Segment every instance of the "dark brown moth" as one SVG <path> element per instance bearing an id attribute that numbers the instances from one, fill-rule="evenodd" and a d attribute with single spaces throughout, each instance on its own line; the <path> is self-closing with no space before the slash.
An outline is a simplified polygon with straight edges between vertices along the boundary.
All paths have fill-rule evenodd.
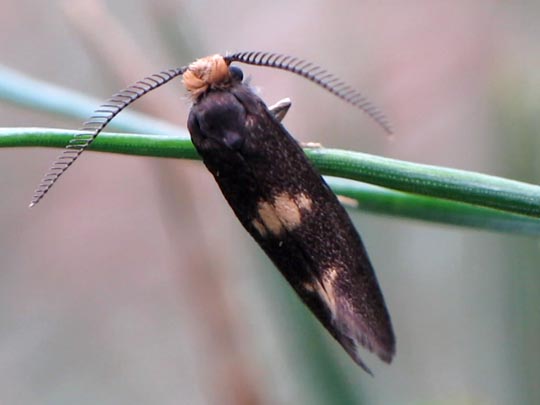
<path id="1" fill-rule="evenodd" d="M 366 112 L 389 132 L 389 128 L 384 118 L 363 96 L 320 68 L 298 59 L 277 54 L 246 52 L 227 56 L 215 55 L 200 59 L 185 67 L 166 71 L 149 77 L 118 93 L 98 109 L 95 114 L 84 126 L 82 134 L 75 137 L 45 177 L 35 193 L 31 206 L 39 202 L 58 178 L 119 112 L 141 96 L 180 75 L 193 103 L 187 123 L 193 143 L 240 222 L 266 253 L 303 301 L 330 333 L 343 347 L 356 363 L 369 372 L 358 350 L 363 347 L 377 354 L 380 359 L 389 363 L 395 354 L 395 339 L 389 315 L 373 269 L 361 239 L 346 212 L 334 194 L 310 162 L 297 142 L 279 122 L 284 110 L 271 111 L 243 80 L 243 73 L 231 62 L 240 62 L 287 70 L 305 77 Z"/>

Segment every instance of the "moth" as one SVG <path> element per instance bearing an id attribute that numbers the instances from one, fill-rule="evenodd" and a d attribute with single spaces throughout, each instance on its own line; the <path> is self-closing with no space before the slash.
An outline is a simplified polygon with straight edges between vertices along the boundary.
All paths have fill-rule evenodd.
<path id="1" fill-rule="evenodd" d="M 362 241 L 345 210 L 324 180 L 307 158 L 301 147 L 280 122 L 290 105 L 287 101 L 270 110 L 243 79 L 243 72 L 232 62 L 237 62 L 286 70 L 304 77 L 365 112 L 386 130 L 391 131 L 383 115 L 359 93 L 323 69 L 303 60 L 279 54 L 260 52 L 239 52 L 228 56 L 214 55 L 199 59 L 187 66 L 154 74 L 122 90 L 97 109 L 92 117 L 84 124 L 81 132 L 73 138 L 38 186 L 30 206 L 37 204 L 59 178 L 116 115 L 134 101 L 180 75 L 193 103 L 189 114 L 188 127 L 192 141 L 232 209 L 243 226 L 261 247 L 310 310 L 357 364 L 370 373 L 360 356 L 361 346 L 373 352 L 384 362 L 390 363 L 395 353 L 395 338 L 389 314 L 375 274 Z"/>

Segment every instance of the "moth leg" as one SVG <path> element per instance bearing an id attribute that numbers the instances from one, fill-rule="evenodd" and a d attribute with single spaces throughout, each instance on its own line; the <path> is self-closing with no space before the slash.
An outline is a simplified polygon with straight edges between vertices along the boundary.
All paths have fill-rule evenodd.
<path id="1" fill-rule="evenodd" d="M 323 148 L 323 145 L 321 143 L 317 142 L 299 142 L 299 144 L 302 148 L 313 149 L 319 149 Z"/>
<path id="2" fill-rule="evenodd" d="M 359 204 L 358 200 L 355 199 L 347 196 L 337 194 L 338 201 L 343 205 L 352 208 L 358 208 Z"/>
<path id="3" fill-rule="evenodd" d="M 290 108 L 292 104 L 290 98 L 284 98 L 273 105 L 269 107 L 269 110 L 280 123 L 284 118 Z M 299 145 L 303 148 L 308 148 L 317 149 L 323 147 L 321 143 L 313 142 L 299 142 Z"/>
<path id="4" fill-rule="evenodd" d="M 284 98 L 273 105 L 269 107 L 269 110 L 280 123 L 284 118 L 292 104 L 290 98 Z"/>

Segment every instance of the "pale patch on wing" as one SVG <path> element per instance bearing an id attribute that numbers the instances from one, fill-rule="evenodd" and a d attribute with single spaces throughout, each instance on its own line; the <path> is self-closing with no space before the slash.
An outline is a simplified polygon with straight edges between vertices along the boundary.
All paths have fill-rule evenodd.
<path id="1" fill-rule="evenodd" d="M 274 197 L 274 205 L 277 217 L 278 217 L 287 230 L 291 231 L 301 225 L 301 217 L 300 210 L 294 198 L 290 194 L 286 192 L 282 192 Z"/>
<path id="2" fill-rule="evenodd" d="M 253 226 L 261 236 L 265 237 L 267 234 L 267 229 L 262 222 L 257 219 L 253 219 L 251 223 L 252 223 Z"/>
<path id="3" fill-rule="evenodd" d="M 336 338 L 359 365 L 367 371 L 371 373 L 360 357 L 360 348 L 362 347 L 377 354 L 383 361 L 390 362 L 393 354 L 389 352 L 369 328 L 363 315 L 361 309 L 355 307 L 353 303 L 347 296 L 340 281 L 345 275 L 346 269 L 336 266 L 331 266 L 324 269 L 321 273 L 320 279 L 304 284 L 305 290 L 311 293 L 316 293 L 329 311 L 331 320 L 331 328 Z"/>
<path id="4" fill-rule="evenodd" d="M 307 291 L 311 293 L 313 293 L 317 292 L 317 288 L 315 287 L 319 284 L 317 282 L 311 283 L 312 282 L 307 282 L 303 284 L 303 288 Z"/>
<path id="5" fill-rule="evenodd" d="M 269 232 L 276 237 L 280 236 L 285 230 L 291 231 L 302 225 L 302 214 L 307 213 L 311 211 L 313 202 L 311 198 L 304 193 L 293 195 L 287 192 L 281 192 L 273 197 L 271 203 L 267 201 L 260 201 L 257 205 L 257 212 L 258 218 L 253 219 L 252 224 L 263 238 Z"/>
<path id="6" fill-rule="evenodd" d="M 338 297 L 336 297 L 335 284 L 335 280 L 337 279 L 340 270 L 336 267 L 329 267 L 323 271 L 323 275 L 320 281 L 321 282 L 317 282 L 315 288 L 321 298 L 325 303 L 329 310 L 332 316 L 332 320 L 335 321 L 337 317 L 337 309 L 336 304 Z"/>
<path id="7" fill-rule="evenodd" d="M 304 193 L 300 193 L 294 196 L 294 198 L 299 208 L 302 210 L 309 212 L 312 210 L 312 206 L 313 202 L 311 198 L 307 195 Z"/>
<path id="8" fill-rule="evenodd" d="M 259 217 L 262 221 L 265 227 L 275 236 L 279 236 L 283 231 L 283 225 L 278 216 L 274 207 L 269 202 L 263 201 L 258 203 L 258 209 L 257 209 Z"/>

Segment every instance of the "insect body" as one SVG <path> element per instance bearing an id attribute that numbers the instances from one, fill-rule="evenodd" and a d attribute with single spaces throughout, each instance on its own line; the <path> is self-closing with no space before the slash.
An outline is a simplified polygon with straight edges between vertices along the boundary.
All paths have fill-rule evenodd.
<path id="1" fill-rule="evenodd" d="M 362 346 L 375 353 L 385 362 L 391 361 L 395 351 L 395 340 L 389 316 L 373 270 L 362 242 L 346 212 L 328 186 L 309 161 L 298 144 L 254 92 L 244 83 L 240 69 L 229 65 L 235 60 L 266 65 L 293 71 L 309 78 L 348 101 L 361 107 L 377 119 L 381 118 L 358 93 L 348 90 L 342 91 L 322 80 L 321 75 L 334 78 L 320 69 L 315 72 L 287 63 L 275 64 L 276 55 L 238 54 L 229 57 L 216 55 L 200 59 L 185 68 L 177 70 L 176 75 L 182 74 L 184 83 L 191 96 L 193 104 L 187 123 L 193 143 L 240 222 L 263 249 L 300 297 L 332 335 L 361 367 L 368 371 L 358 352 Z M 126 93 L 120 92 L 128 100 L 117 97 L 118 101 L 103 125 L 75 144 L 76 158 L 114 116 L 132 101 L 148 91 L 144 84 L 155 88 L 163 83 L 156 79 L 157 84 L 141 82 Z M 49 185 L 37 200 L 47 192 Z M 167 75 L 163 81 L 171 80 Z"/>

